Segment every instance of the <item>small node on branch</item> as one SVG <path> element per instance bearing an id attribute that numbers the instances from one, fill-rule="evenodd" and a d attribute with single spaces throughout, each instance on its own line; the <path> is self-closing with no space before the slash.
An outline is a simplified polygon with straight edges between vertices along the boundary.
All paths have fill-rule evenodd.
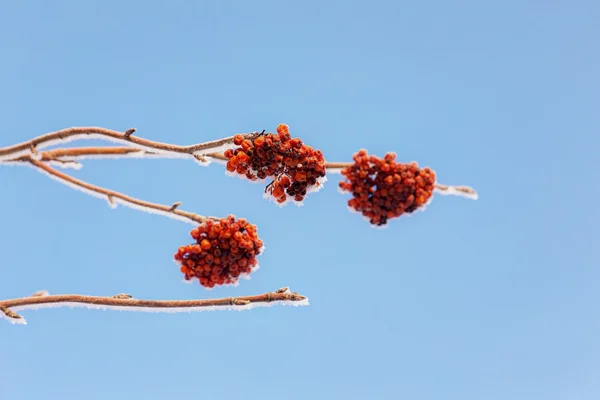
<path id="1" fill-rule="evenodd" d="M 42 297 L 50 295 L 48 294 L 50 293 L 46 290 L 39 290 L 32 294 L 31 297 Z"/>
<path id="2" fill-rule="evenodd" d="M 279 289 L 274 293 L 278 293 L 278 294 L 282 293 L 286 293 L 290 291 L 289 287 L 284 287 Z"/>
<path id="3" fill-rule="evenodd" d="M 38 150 L 37 152 L 36 146 L 35 144 L 31 144 L 30 146 L 30 150 L 31 154 L 36 155 L 38 155 Z"/>
<path id="4" fill-rule="evenodd" d="M 113 298 L 118 299 L 131 299 L 132 297 L 131 295 L 124 293 L 119 293 L 121 294 L 114 295 Z"/>
<path id="5" fill-rule="evenodd" d="M 108 201 L 110 206 L 113 208 L 116 206 L 112 195 L 107 195 Z"/>
<path id="6" fill-rule="evenodd" d="M 182 203 L 180 202 L 176 202 L 169 208 L 170 212 L 174 212 Z"/>
<path id="7" fill-rule="evenodd" d="M 15 312 L 4 306 L 0 306 L 0 312 L 2 312 L 8 317 L 12 319 L 21 320 L 23 320 L 23 317 L 15 313 Z"/>
<path id="8" fill-rule="evenodd" d="M 136 128 L 130 128 L 125 131 L 124 136 L 125 139 L 129 140 L 132 135 L 136 130 Z"/>
<path id="9" fill-rule="evenodd" d="M 242 306 L 250 304 L 250 301 L 248 300 L 240 299 L 236 299 L 234 298 L 232 302 L 233 305 Z"/>

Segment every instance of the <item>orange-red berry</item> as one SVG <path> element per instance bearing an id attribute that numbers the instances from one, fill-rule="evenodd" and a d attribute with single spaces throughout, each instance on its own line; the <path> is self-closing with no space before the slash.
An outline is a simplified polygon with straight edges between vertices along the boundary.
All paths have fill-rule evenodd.
<path id="1" fill-rule="evenodd" d="M 240 147 L 224 153 L 228 160 L 227 171 L 234 172 L 245 177 L 250 180 L 264 179 L 268 177 L 274 178 L 272 182 L 268 185 L 265 191 L 274 200 L 278 203 L 284 203 L 288 200 L 300 202 L 304 199 L 309 191 L 314 191 L 321 188 L 323 183 L 326 179 L 325 161 L 322 152 L 304 144 L 300 138 L 291 138 L 288 125 L 280 124 L 277 128 L 277 134 L 270 133 L 257 135 L 252 140 L 244 139 L 242 135 L 235 135 L 234 140 L 235 145 Z"/>
<path id="2" fill-rule="evenodd" d="M 234 144 L 237 146 L 241 145 L 244 140 L 244 139 L 243 135 L 239 134 L 236 134 L 234 137 Z"/>
<path id="3" fill-rule="evenodd" d="M 348 201 L 348 206 L 368 218 L 370 223 L 374 225 L 386 225 L 389 219 L 398 217 L 405 213 L 411 213 L 426 204 L 433 194 L 435 179 L 435 173 L 429 168 L 420 169 L 416 162 L 405 164 L 395 162 L 395 153 L 387 153 L 383 159 L 367 154 L 366 150 L 361 150 L 353 156 L 354 164 L 342 170 L 342 174 L 346 179 L 338 184 L 341 190 L 352 194 L 353 198 Z"/>
<path id="4" fill-rule="evenodd" d="M 231 215 L 218 221 L 209 220 L 204 224 L 194 229 L 190 233 L 196 244 L 181 246 L 173 257 L 180 265 L 180 270 L 186 280 L 197 278 L 202 286 L 209 288 L 219 285 L 236 283 L 242 273 L 247 274 L 252 272 L 251 266 L 257 265 L 256 257 L 262 253 L 263 242 L 256 235 L 257 229 L 255 225 L 250 224 L 244 219 L 237 220 Z"/>

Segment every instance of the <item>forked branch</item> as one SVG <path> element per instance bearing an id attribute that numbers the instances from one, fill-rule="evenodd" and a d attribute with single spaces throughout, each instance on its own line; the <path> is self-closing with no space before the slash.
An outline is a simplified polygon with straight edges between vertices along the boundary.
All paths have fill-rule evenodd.
<path id="1" fill-rule="evenodd" d="M 135 299 L 127 294 L 120 294 L 110 297 L 104 297 L 80 295 L 52 295 L 34 296 L 0 301 L 0 315 L 13 324 L 27 324 L 26 320 L 15 312 L 20 310 L 54 307 L 82 307 L 96 309 L 103 309 L 129 311 L 154 312 L 165 312 L 169 313 L 197 311 L 232 310 L 248 310 L 255 307 L 264 307 L 279 304 L 283 305 L 304 306 L 309 305 L 307 297 L 291 291 L 286 287 L 273 292 L 264 293 L 259 295 L 197 300 L 145 300 Z"/>

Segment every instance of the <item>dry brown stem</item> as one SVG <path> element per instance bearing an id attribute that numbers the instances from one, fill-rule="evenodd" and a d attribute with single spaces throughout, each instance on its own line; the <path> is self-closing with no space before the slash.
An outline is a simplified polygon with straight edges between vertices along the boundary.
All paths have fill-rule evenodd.
<path id="1" fill-rule="evenodd" d="M 172 312 L 180 312 L 207 309 L 224 309 L 245 310 L 257 306 L 265 306 L 271 303 L 290 303 L 294 305 L 308 305 L 308 298 L 290 290 L 286 287 L 276 291 L 252 296 L 244 296 L 212 299 L 190 300 L 145 300 L 135 299 L 125 293 L 109 297 L 90 296 L 73 294 L 59 295 L 34 296 L 0 301 L 0 312 L 11 322 L 17 324 L 26 324 L 24 318 L 11 309 L 16 309 L 20 310 L 44 307 L 84 306 L 90 308 L 126 310 L 137 311 Z"/>
<path id="2" fill-rule="evenodd" d="M 85 148 L 56 149 L 39 153 L 42 161 L 52 161 L 62 163 L 74 162 L 77 158 L 84 158 L 88 156 L 123 156 L 143 154 L 156 156 L 160 156 L 160 154 L 129 147 L 89 147 Z M 478 195 L 474 189 L 468 186 L 455 186 L 436 183 L 435 188 L 438 193 L 451 195 L 454 194 L 476 199 Z M 328 170 L 338 172 L 342 169 L 352 166 L 354 163 L 346 162 L 326 162 L 325 166 Z M 227 158 L 220 152 L 205 154 L 206 157 L 223 161 L 227 161 Z M 9 161 L 27 161 L 28 157 L 21 157 Z"/>
<path id="3" fill-rule="evenodd" d="M 134 128 L 129 129 L 125 132 L 121 132 L 99 127 L 73 127 L 42 135 L 28 141 L 8 147 L 0 148 L 0 161 L 37 153 L 40 148 L 63 142 L 80 139 L 102 139 L 119 142 L 145 149 L 152 149 L 158 152 L 195 156 L 202 156 L 207 152 L 214 151 L 223 146 L 229 145 L 233 143 L 233 136 L 208 142 L 184 146 L 159 142 L 146 139 L 133 135 Z M 255 134 L 245 134 L 244 137 L 250 138 Z"/>

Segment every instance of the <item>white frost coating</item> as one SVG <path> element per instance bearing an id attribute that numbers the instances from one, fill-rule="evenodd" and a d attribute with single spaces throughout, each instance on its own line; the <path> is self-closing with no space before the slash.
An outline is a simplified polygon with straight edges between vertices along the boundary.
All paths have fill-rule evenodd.
<path id="1" fill-rule="evenodd" d="M 2 161 L 1 157 L 0 160 L 0 165 L 5 166 L 15 167 L 20 166 L 24 166 L 22 165 L 27 164 L 29 163 L 22 162 L 6 161 Z"/>
<path id="2" fill-rule="evenodd" d="M 15 152 L 5 155 L 0 155 L 0 162 L 7 160 L 18 158 L 25 156 L 29 156 L 31 153 L 29 149 L 19 151 Z"/>
<path id="3" fill-rule="evenodd" d="M 341 175 L 342 173 L 343 168 L 327 168 L 327 174 L 336 174 Z"/>
<path id="4" fill-rule="evenodd" d="M 251 278 L 251 274 L 260 269 L 260 268 L 259 264 L 256 264 L 253 268 L 252 266 L 250 273 L 241 273 L 239 276 L 239 278 L 246 280 L 250 280 Z"/>
<path id="5" fill-rule="evenodd" d="M 344 189 L 342 189 L 338 184 L 337 191 L 342 194 L 346 194 L 351 193 L 351 191 Z"/>
<path id="6" fill-rule="evenodd" d="M 478 200 L 478 193 L 465 193 L 467 192 L 460 191 L 455 188 L 451 186 L 450 186 L 446 189 L 442 189 L 437 187 L 433 189 L 435 192 L 440 194 L 441 195 L 451 195 L 463 197 L 468 199 L 477 200 Z"/>
<path id="7" fill-rule="evenodd" d="M 315 193 L 319 191 L 324 188 L 324 184 L 328 181 L 327 176 L 324 176 L 317 179 L 317 183 L 319 183 L 319 185 L 312 185 L 308 187 L 307 188 L 307 195 L 313 193 Z"/>
<path id="8" fill-rule="evenodd" d="M 210 158 L 211 162 L 220 165 L 226 165 L 228 161 L 220 159 L 216 158 Z"/>
<path id="9" fill-rule="evenodd" d="M 138 151 L 121 154 L 99 154 L 69 155 L 69 159 L 75 159 L 79 160 L 86 159 L 98 160 L 111 159 L 118 159 L 131 158 L 140 159 L 145 158 L 152 159 L 150 158 L 163 159 L 185 159 L 190 158 L 188 154 L 182 154 L 178 153 L 166 152 L 159 153 L 154 149 L 150 152 L 143 149 L 138 149 Z"/>
<path id="10" fill-rule="evenodd" d="M 84 166 L 82 164 L 72 161 L 61 162 L 55 161 L 49 161 L 49 164 L 58 167 L 65 169 L 72 169 L 79 170 Z M 5 166 L 23 166 L 30 163 L 24 161 L 16 162 L 4 161 L 0 160 L 0 165 Z"/>
<path id="11" fill-rule="evenodd" d="M 300 207 L 304 206 L 304 201 L 299 202 L 294 200 L 294 196 L 290 196 L 286 194 L 286 200 L 280 204 L 276 198 L 266 191 L 263 195 L 263 198 L 268 200 L 272 202 L 281 208 L 284 207 L 290 203 L 293 203 L 295 206 Z M 324 183 L 327 182 L 327 178 L 325 175 L 324 177 L 318 178 L 317 181 L 320 185 L 312 185 L 307 187 L 306 192 L 306 196 L 304 196 L 304 199 L 307 199 L 308 195 L 312 193 L 315 193 L 319 191 L 324 188 Z"/>
<path id="12" fill-rule="evenodd" d="M 39 152 L 35 151 L 37 152 L 31 152 L 30 155 L 31 158 L 36 161 L 40 161 L 42 160 L 42 156 Z"/>
<path id="13" fill-rule="evenodd" d="M 16 325 L 27 325 L 27 321 L 23 318 L 12 318 L 8 316 L 4 313 L 0 311 L 0 313 L 3 317 L 3 318 L 11 323 L 11 324 Z"/>
<path id="14" fill-rule="evenodd" d="M 305 299 L 300 301 L 282 300 L 278 300 L 270 302 L 257 302 L 244 305 L 229 305 L 215 306 L 193 307 L 138 307 L 116 306 L 99 305 L 93 304 L 72 302 L 35 304 L 11 307 L 15 312 L 25 310 L 37 310 L 41 309 L 66 307 L 73 308 L 83 308 L 101 310 L 109 310 L 156 313 L 158 312 L 169 313 L 194 312 L 207 311 L 243 311 L 250 310 L 254 308 L 265 307 L 272 307 L 276 305 L 300 307 L 309 305 L 309 300 Z M 14 324 L 20 324 L 27 325 L 26 319 L 16 319 L 4 317 Z"/>
<path id="15" fill-rule="evenodd" d="M 68 161 L 60 162 L 53 160 L 52 160 L 48 162 L 50 165 L 65 169 L 69 169 L 80 170 L 83 166 L 82 164 L 74 161 Z"/>
<path id="16" fill-rule="evenodd" d="M 282 208 L 288 204 L 288 203 L 293 200 L 290 200 L 292 197 L 286 194 L 286 200 L 282 203 L 277 202 L 277 200 L 271 193 L 265 192 L 262 195 L 263 198 L 271 202 L 272 202 L 279 207 Z"/>
<path id="17" fill-rule="evenodd" d="M 238 148 L 237 147 L 233 142 L 233 139 L 231 142 L 223 144 L 219 146 L 208 148 L 210 149 L 203 150 L 199 150 L 193 153 L 195 155 L 202 156 L 206 156 L 211 153 L 221 153 L 228 149 Z"/>
<path id="18" fill-rule="evenodd" d="M 204 157 L 205 161 L 201 161 L 201 160 L 195 157 L 193 159 L 196 164 L 203 167 L 208 167 L 211 163 L 212 161 L 213 160 L 207 157 Z"/>

